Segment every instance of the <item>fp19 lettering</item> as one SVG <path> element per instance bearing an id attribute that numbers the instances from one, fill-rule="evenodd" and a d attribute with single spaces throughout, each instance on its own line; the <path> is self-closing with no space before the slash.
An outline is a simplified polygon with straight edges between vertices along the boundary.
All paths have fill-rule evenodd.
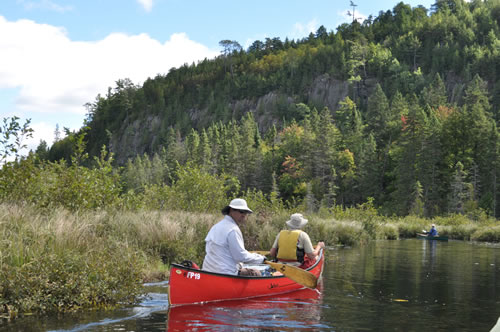
<path id="1" fill-rule="evenodd" d="M 199 280 L 201 277 L 200 273 L 196 273 L 191 271 L 189 271 L 186 276 L 188 279 L 192 279 Z"/>

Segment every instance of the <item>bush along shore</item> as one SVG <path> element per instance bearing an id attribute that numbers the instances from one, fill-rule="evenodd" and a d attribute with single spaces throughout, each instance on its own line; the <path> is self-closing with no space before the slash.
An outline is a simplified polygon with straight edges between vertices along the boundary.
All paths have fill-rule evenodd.
<path id="1" fill-rule="evenodd" d="M 190 259 L 201 265 L 204 253 L 204 237 L 211 226 L 222 217 L 219 212 L 205 213 L 147 210 L 108 210 L 81 212 L 70 212 L 65 209 L 41 210 L 33 206 L 4 203 L 0 206 L 0 316 L 11 320 L 20 314 L 33 313 L 41 314 L 95 308 L 108 308 L 134 303 L 144 294 L 143 282 L 167 279 L 169 263 Z M 379 216 L 370 202 L 355 208 L 344 209 L 338 208 L 324 209 L 312 214 L 307 214 L 305 205 L 292 210 L 280 206 L 274 209 L 266 208 L 256 200 L 249 200 L 249 205 L 255 209 L 243 231 L 248 250 L 267 250 L 291 213 L 296 212 L 305 213 L 310 221 L 306 230 L 314 241 L 323 240 L 330 246 L 339 245 L 361 245 L 370 241 L 383 239 L 394 240 L 413 237 L 432 223 L 436 224 L 441 235 L 446 235 L 451 239 L 496 242 L 500 242 L 500 225 L 494 220 L 483 215 L 475 216 L 454 215 L 430 220 L 413 216 L 402 218 L 390 218 Z"/>

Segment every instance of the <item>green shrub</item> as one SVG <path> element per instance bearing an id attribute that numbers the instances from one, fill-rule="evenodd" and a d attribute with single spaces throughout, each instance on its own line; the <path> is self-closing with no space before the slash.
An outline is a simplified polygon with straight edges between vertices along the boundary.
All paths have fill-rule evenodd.
<path id="1" fill-rule="evenodd" d="M 467 216 L 459 214 L 452 214 L 452 215 L 437 217 L 434 218 L 433 221 L 436 225 L 446 225 L 450 226 L 465 225 L 470 223 L 471 221 Z"/>
<path id="2" fill-rule="evenodd" d="M 226 180 L 225 176 L 219 176 L 211 175 L 201 170 L 201 168 L 188 164 L 178 168 L 176 175 L 177 179 L 168 190 L 165 190 L 166 196 L 166 208 L 172 210 L 176 210 L 194 212 L 213 212 L 218 211 L 227 204 L 226 191 Z"/>
<path id="3" fill-rule="evenodd" d="M 500 242 L 500 225 L 496 225 L 498 226 L 490 227 L 483 227 L 479 228 L 473 233 L 472 234 L 470 239 L 475 241 L 496 242 Z"/>
<path id="4" fill-rule="evenodd" d="M 337 205 L 331 208 L 331 212 L 334 216 L 336 220 L 354 220 L 362 222 L 366 221 L 370 224 L 375 221 L 381 221 L 384 219 L 380 216 L 379 216 L 374 204 L 373 198 L 368 198 L 367 202 L 357 205 L 357 207 L 343 207 Z"/>
<path id="5" fill-rule="evenodd" d="M 391 240 L 395 240 L 399 239 L 399 233 L 398 226 L 395 224 L 382 224 L 377 227 L 377 234 L 376 238 L 379 239 Z"/>
<path id="6" fill-rule="evenodd" d="M 96 166 L 92 168 L 80 166 L 76 162 L 69 166 L 62 160 L 58 162 L 38 162 L 35 157 L 31 156 L 17 164 L 10 164 L 4 165 L 0 173 L 0 198 L 5 202 L 24 202 L 35 205 L 40 208 L 51 209 L 58 207 L 63 207 L 72 211 L 91 209 L 98 209 L 115 206 L 119 201 L 119 196 L 121 189 L 118 175 L 111 166 L 112 156 L 108 158 L 104 149 L 100 158 L 95 159 Z"/>
<path id="7" fill-rule="evenodd" d="M 341 221 L 343 222 L 338 222 L 333 226 L 334 232 L 335 237 L 338 238 L 339 243 L 347 246 L 351 246 L 359 244 L 363 244 L 369 242 L 370 237 L 369 236 L 364 229 L 361 223 L 355 222 Z"/>
<path id="8" fill-rule="evenodd" d="M 409 216 L 402 219 L 398 219 L 396 222 L 398 233 L 400 238 L 415 238 L 417 233 L 422 233 L 422 230 L 429 228 L 429 221 L 420 218 Z"/>
<path id="9" fill-rule="evenodd" d="M 241 197 L 246 200 L 250 208 L 255 212 L 261 214 L 281 214 L 287 212 L 281 199 L 277 198 L 275 195 L 271 194 L 270 197 L 266 196 L 262 191 L 248 189 Z"/>
<path id="10" fill-rule="evenodd" d="M 0 313 L 25 312 L 48 312 L 71 311 L 83 308 L 105 307 L 114 306 L 120 303 L 133 303 L 143 292 L 140 281 L 143 267 L 133 252 L 129 252 L 120 248 L 113 248 L 104 251 L 100 250 L 92 254 L 69 251 L 58 253 L 44 252 L 33 260 L 20 266 L 15 266 L 3 264 L 0 268 Z"/>
<path id="11" fill-rule="evenodd" d="M 441 235 L 446 235 L 453 239 L 462 240 L 466 240 L 466 241 L 470 240 L 473 233 L 478 229 L 478 225 L 468 224 L 464 225 L 448 226 L 441 227 L 439 231 Z"/>
<path id="12" fill-rule="evenodd" d="M 306 225 L 308 233 L 314 246 L 316 245 L 318 241 L 323 241 L 327 245 L 334 245 L 338 243 L 338 241 L 335 235 L 334 221 L 333 219 L 329 220 L 324 219 L 320 219 L 315 216 L 307 216 L 310 222 Z"/>

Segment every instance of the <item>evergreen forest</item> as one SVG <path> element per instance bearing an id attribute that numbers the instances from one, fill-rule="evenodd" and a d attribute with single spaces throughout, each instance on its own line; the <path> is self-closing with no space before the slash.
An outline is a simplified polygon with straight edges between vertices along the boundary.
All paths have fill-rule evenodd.
<path id="1" fill-rule="evenodd" d="M 49 146 L 44 141 L 27 157 L 5 165 L 0 183 L 1 199 L 6 200 L 27 200 L 47 208 L 56 201 L 73 210 L 116 204 L 129 207 L 177 208 L 215 210 L 220 207 L 198 202 L 210 188 L 220 188 L 227 197 L 250 194 L 291 207 L 302 204 L 309 211 L 335 207 L 350 208 L 369 202 L 383 215 L 432 217 L 457 214 L 498 216 L 499 133 L 497 127 L 500 115 L 500 0 L 437 0 L 431 8 L 412 7 L 402 2 L 365 20 L 328 28 L 323 26 L 305 38 L 298 40 L 271 38 L 256 40 L 245 50 L 238 41 L 220 40 L 221 54 L 217 57 L 175 68 L 137 85 L 126 78 L 117 78 L 116 86 L 86 105 L 88 112 L 82 128 Z M 184 201 L 169 193 L 176 185 L 189 188 Z M 75 178 L 91 187 L 86 198 L 81 183 L 74 184 Z M 21 189 L 12 184 L 13 178 L 27 184 Z M 59 188 L 57 197 L 50 191 Z"/>

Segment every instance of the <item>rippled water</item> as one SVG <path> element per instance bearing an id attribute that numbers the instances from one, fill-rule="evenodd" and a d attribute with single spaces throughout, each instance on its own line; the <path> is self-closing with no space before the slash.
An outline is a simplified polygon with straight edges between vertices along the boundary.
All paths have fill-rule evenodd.
<path id="1" fill-rule="evenodd" d="M 457 241 L 441 242 L 411 239 L 398 241 L 382 241 L 358 248 L 329 248 L 326 254 L 326 265 L 319 291 L 307 289 L 275 297 L 266 297 L 244 301 L 230 301 L 198 306 L 187 306 L 168 309 L 166 290 L 168 283 L 147 284 L 149 295 L 136 307 L 104 312 L 91 312 L 40 318 L 28 316 L 11 323 L 0 321 L 0 331 L 218 331 L 475 331 L 489 331 L 495 324 L 500 314 L 500 277 L 500 249 L 498 245 L 480 244 Z"/>

